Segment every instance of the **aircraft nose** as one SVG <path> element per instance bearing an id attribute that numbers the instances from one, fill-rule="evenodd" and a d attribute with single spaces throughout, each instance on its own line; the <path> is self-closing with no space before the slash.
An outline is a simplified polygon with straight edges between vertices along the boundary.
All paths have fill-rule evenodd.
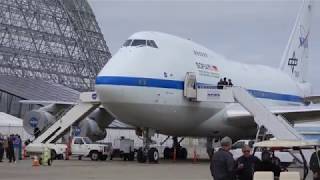
<path id="1" fill-rule="evenodd" d="M 96 79 L 96 86 L 95 88 L 97 93 L 99 97 L 103 104 L 104 103 L 115 102 L 119 102 L 123 100 L 124 96 L 123 88 L 117 85 L 122 82 L 118 81 L 116 77 L 100 76 L 99 75 Z"/>

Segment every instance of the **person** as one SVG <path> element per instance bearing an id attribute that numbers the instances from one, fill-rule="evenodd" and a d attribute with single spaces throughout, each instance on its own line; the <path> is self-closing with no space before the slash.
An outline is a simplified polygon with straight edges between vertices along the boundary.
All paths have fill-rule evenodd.
<path id="1" fill-rule="evenodd" d="M 280 176 L 281 168 L 280 166 L 272 163 L 272 160 L 271 155 L 269 151 L 266 150 L 262 152 L 261 157 L 262 160 L 256 168 L 256 171 L 271 171 L 273 172 L 275 177 L 279 177 Z"/>
<path id="2" fill-rule="evenodd" d="M 21 143 L 19 135 L 15 134 L 17 135 L 13 135 L 13 140 L 14 154 L 15 159 L 17 162 L 20 158 L 19 154 L 20 150 L 20 147 Z"/>
<path id="3" fill-rule="evenodd" d="M 217 84 L 217 89 L 223 89 L 223 81 L 221 77 L 219 81 Z"/>
<path id="4" fill-rule="evenodd" d="M 2 135 L 0 132 L 0 162 L 2 162 L 4 153 L 4 140 Z"/>
<path id="5" fill-rule="evenodd" d="M 313 179 L 316 180 L 320 180 L 320 169 L 319 165 L 320 151 L 316 151 L 318 152 L 314 152 L 311 156 L 309 163 L 309 166 L 311 170 L 313 173 Z"/>
<path id="6" fill-rule="evenodd" d="M 6 156 L 7 159 L 9 159 L 8 145 L 8 137 L 6 136 L 3 137 L 4 139 L 3 145 Z"/>
<path id="7" fill-rule="evenodd" d="M 10 135 L 10 137 L 8 137 L 8 156 L 10 164 L 12 162 L 16 162 L 16 160 L 14 152 L 14 147 L 13 143 L 14 139 L 13 135 Z"/>
<path id="8" fill-rule="evenodd" d="M 34 134 L 35 140 L 40 134 L 40 129 L 37 127 L 35 127 L 34 130 Z"/>
<path id="9" fill-rule="evenodd" d="M 223 78 L 223 83 L 221 83 L 225 86 L 228 86 L 228 82 L 226 77 Z"/>
<path id="10" fill-rule="evenodd" d="M 21 138 L 20 135 L 17 135 L 19 142 L 18 152 L 19 156 L 19 160 L 22 160 L 22 155 L 23 143 Z"/>
<path id="11" fill-rule="evenodd" d="M 233 84 L 231 80 L 232 79 L 228 79 L 228 86 L 231 87 L 233 86 Z"/>
<path id="12" fill-rule="evenodd" d="M 253 178 L 254 171 L 257 165 L 260 161 L 258 158 L 252 155 L 251 154 L 251 149 L 249 145 L 244 145 L 244 148 L 243 146 L 242 151 L 243 155 L 239 157 L 236 161 L 236 171 L 237 179 L 242 180 L 252 180 Z"/>
<path id="13" fill-rule="evenodd" d="M 234 161 L 233 156 L 230 152 L 232 141 L 229 137 L 224 137 L 221 141 L 221 147 L 218 151 L 214 153 L 213 157 L 212 157 L 210 166 L 211 174 L 214 180 L 233 180 L 235 179 L 234 172 L 234 166 L 235 162 Z"/>

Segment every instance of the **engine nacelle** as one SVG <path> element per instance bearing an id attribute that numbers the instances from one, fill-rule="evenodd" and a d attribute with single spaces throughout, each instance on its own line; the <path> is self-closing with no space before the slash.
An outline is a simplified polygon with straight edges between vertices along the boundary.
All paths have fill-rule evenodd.
<path id="1" fill-rule="evenodd" d="M 26 113 L 23 120 L 23 124 L 25 131 L 32 135 L 34 134 L 34 130 L 37 126 L 40 130 L 43 130 L 47 125 L 51 124 L 56 121 L 56 118 L 52 114 L 56 111 L 52 111 L 56 108 L 55 105 L 51 105 L 36 109 L 38 110 L 33 110 Z"/>

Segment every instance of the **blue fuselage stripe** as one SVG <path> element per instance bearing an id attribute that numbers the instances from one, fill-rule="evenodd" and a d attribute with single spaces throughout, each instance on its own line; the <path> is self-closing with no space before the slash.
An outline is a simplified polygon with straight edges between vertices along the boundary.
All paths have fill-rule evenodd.
<path id="1" fill-rule="evenodd" d="M 184 88 L 184 83 L 183 81 L 171 80 L 158 79 L 150 78 L 130 77 L 112 76 L 100 76 L 96 78 L 96 85 L 114 85 L 133 86 L 148 87 L 165 88 L 183 90 Z M 283 101 L 298 102 L 302 102 L 303 99 L 301 97 L 294 95 L 283 94 L 263 91 L 249 89 L 248 91 L 254 96 L 258 98 L 262 98 L 276 100 Z"/>

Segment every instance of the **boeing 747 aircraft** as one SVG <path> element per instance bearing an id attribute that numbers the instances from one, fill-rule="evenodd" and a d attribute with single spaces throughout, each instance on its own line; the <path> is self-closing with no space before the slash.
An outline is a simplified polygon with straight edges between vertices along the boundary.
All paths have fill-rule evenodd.
<path id="1" fill-rule="evenodd" d="M 151 141 L 150 139 L 154 133 L 161 133 L 175 137 L 179 136 L 208 137 L 208 144 L 211 138 L 217 138 L 225 136 L 229 136 L 235 139 L 254 137 L 257 132 L 257 123 L 248 109 L 238 102 L 228 101 L 229 97 L 223 100 L 224 92 L 233 88 L 217 89 L 217 85 L 221 78 L 225 77 L 231 80 L 234 87 L 241 87 L 248 92 L 273 114 L 284 116 L 289 122 L 306 121 L 313 121 L 320 117 L 320 107 L 305 102 L 305 98 L 311 96 L 311 85 L 306 79 L 308 63 L 308 53 L 310 34 L 310 21 L 313 8 L 311 1 L 304 0 L 288 43 L 278 68 L 274 68 L 262 65 L 245 64 L 230 60 L 192 41 L 167 34 L 158 32 L 138 32 L 129 37 L 120 49 L 105 66 L 96 78 L 96 91 L 105 109 L 119 120 L 139 128 L 144 138 L 144 147 L 140 149 L 138 159 L 141 162 L 158 160 L 158 149 L 150 147 Z M 209 89 L 202 101 L 199 92 L 205 88 Z M 186 151 L 183 147 L 177 154 L 182 157 L 186 155 Z M 171 153 L 171 149 L 165 149 L 165 156 Z M 215 101 L 209 98 L 220 99 Z M 175 138 L 175 144 L 179 144 Z"/>

